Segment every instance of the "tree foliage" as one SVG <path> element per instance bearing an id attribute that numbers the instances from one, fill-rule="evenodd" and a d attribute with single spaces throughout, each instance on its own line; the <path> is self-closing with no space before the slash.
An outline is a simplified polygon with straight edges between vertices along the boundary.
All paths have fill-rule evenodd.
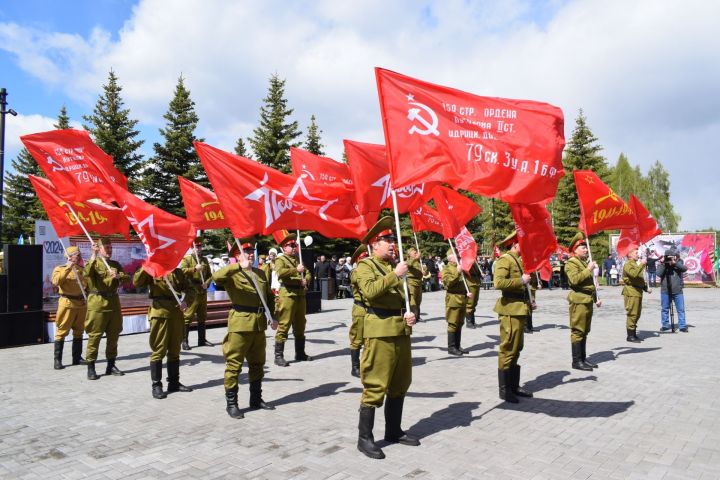
<path id="1" fill-rule="evenodd" d="M 308 128 L 307 136 L 306 141 L 303 147 L 307 151 L 316 155 L 325 155 L 324 150 L 324 146 L 321 142 L 320 134 L 322 133 L 317 124 L 315 115 L 312 115 L 310 124 Z"/>

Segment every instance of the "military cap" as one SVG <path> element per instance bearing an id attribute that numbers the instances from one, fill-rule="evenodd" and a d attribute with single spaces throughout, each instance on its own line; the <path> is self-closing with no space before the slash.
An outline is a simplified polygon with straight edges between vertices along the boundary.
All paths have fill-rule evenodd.
<path id="1" fill-rule="evenodd" d="M 500 245 L 507 248 L 511 247 L 516 241 L 517 243 L 517 230 L 513 230 L 513 232 L 512 232 L 500 242 Z"/>
<path id="2" fill-rule="evenodd" d="M 454 250 L 449 248 L 446 253 L 446 258 L 448 258 L 448 259 L 452 256 L 456 256 L 455 252 L 453 251 Z"/>
<path id="3" fill-rule="evenodd" d="M 351 263 L 355 263 L 357 262 L 363 258 L 368 255 L 368 247 L 364 244 L 360 244 L 354 252 L 351 257 Z"/>
<path id="4" fill-rule="evenodd" d="M 279 241 L 278 243 L 280 247 L 282 247 L 289 242 L 297 239 L 297 237 L 296 233 L 288 233 L 282 237 Z M 288 231 L 283 231 L 286 232 Z"/>
<path id="5" fill-rule="evenodd" d="M 70 258 L 69 257 L 80 253 L 79 247 L 75 246 L 70 246 L 66 248 L 65 253 L 66 258 Z"/>
<path id="6" fill-rule="evenodd" d="M 394 237 L 392 229 L 394 222 L 393 218 L 389 216 L 386 216 L 378 220 L 378 221 L 368 232 L 361 241 L 365 244 L 370 244 L 377 240 L 377 238 L 382 237 Z"/>
<path id="7" fill-rule="evenodd" d="M 574 252 L 576 248 L 580 245 L 586 245 L 586 239 L 582 231 L 578 231 L 572 239 L 569 245 L 569 249 L 567 249 L 571 252 Z"/>

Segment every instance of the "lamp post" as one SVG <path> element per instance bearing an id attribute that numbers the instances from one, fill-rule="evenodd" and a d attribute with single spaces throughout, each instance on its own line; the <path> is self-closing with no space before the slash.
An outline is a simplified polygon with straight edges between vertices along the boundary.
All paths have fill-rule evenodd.
<path id="1" fill-rule="evenodd" d="M 4 194 L 4 162 L 5 140 L 5 119 L 6 113 L 16 117 L 17 112 L 12 109 L 7 109 L 7 90 L 4 88 L 0 88 L 0 244 L 2 243 L 3 231 L 3 216 Z"/>

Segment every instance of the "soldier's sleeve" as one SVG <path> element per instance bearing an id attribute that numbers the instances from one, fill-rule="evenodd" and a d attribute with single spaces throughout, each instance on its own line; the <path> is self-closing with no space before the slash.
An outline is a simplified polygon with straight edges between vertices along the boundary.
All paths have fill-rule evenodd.
<path id="1" fill-rule="evenodd" d="M 382 295 L 389 289 L 399 285 L 400 280 L 393 271 L 381 276 L 376 274 L 369 262 L 362 261 L 358 266 L 356 275 L 357 279 L 357 283 L 364 299 L 372 300 Z"/>
<path id="2" fill-rule="evenodd" d="M 495 262 L 495 270 L 493 284 L 494 282 L 494 288 L 498 290 L 508 290 L 512 289 L 516 290 L 524 288 L 521 278 L 511 278 L 511 268 L 509 260 L 501 258 Z"/>
<path id="3" fill-rule="evenodd" d="M 131 278 L 127 273 L 126 274 L 119 263 L 117 266 L 118 277 L 117 277 L 120 283 L 125 283 L 132 280 L 131 279 Z"/>
<path id="4" fill-rule="evenodd" d="M 154 278 L 150 275 L 141 267 L 137 271 L 134 276 L 133 280 L 133 284 L 138 288 L 142 288 L 150 285 Z"/>
<path id="5" fill-rule="evenodd" d="M 54 286 L 57 287 L 67 278 L 71 269 L 65 266 L 58 266 L 54 268 L 52 274 L 51 281 Z"/>
<path id="6" fill-rule="evenodd" d="M 577 285 L 586 280 L 592 277 L 592 273 L 589 269 L 585 268 L 580 264 L 571 260 L 566 263 L 565 271 L 569 282 L 573 285 Z"/>
<path id="7" fill-rule="evenodd" d="M 186 292 L 190 287 L 190 283 L 188 278 L 183 271 L 179 268 L 176 269 L 177 280 L 179 285 L 178 286 L 180 292 Z"/>
<path id="8" fill-rule="evenodd" d="M 295 267 L 294 267 L 282 257 L 278 257 L 275 262 L 275 269 L 278 276 L 279 281 L 285 282 L 298 272 Z"/>
<path id="9" fill-rule="evenodd" d="M 212 277 L 216 284 L 220 286 L 224 286 L 226 282 L 231 276 L 239 271 L 239 263 L 233 263 L 235 264 L 230 264 L 216 271 L 212 276 Z"/>
<path id="10" fill-rule="evenodd" d="M 196 270 L 191 265 L 191 261 L 189 256 L 185 256 L 181 261 L 179 268 L 181 269 L 184 274 L 188 275 L 192 275 L 192 273 Z"/>
<path id="11" fill-rule="evenodd" d="M 457 286 L 458 282 L 461 280 L 458 269 L 451 269 L 448 264 L 443 270 L 442 276 L 443 280 L 443 284 L 445 285 L 446 289 L 451 288 Z"/>

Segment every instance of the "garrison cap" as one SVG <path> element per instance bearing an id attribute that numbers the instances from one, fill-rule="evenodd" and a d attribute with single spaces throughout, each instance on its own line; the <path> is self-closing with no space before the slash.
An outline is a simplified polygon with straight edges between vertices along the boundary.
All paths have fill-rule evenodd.
<path id="1" fill-rule="evenodd" d="M 76 246 L 70 246 L 66 248 L 65 255 L 68 259 L 71 256 L 81 253 L 78 247 Z"/>
<path id="2" fill-rule="evenodd" d="M 586 239 L 582 231 L 578 231 L 572 239 L 569 246 L 569 250 L 570 252 L 574 252 L 576 248 L 580 245 L 586 245 Z"/>
<path id="3" fill-rule="evenodd" d="M 513 230 L 513 232 L 512 232 L 500 242 L 500 245 L 507 248 L 511 247 L 513 243 L 517 242 L 517 230 Z"/>
<path id="4" fill-rule="evenodd" d="M 357 262 L 368 255 L 368 247 L 364 244 L 360 244 L 354 252 L 351 257 L 351 263 L 355 263 Z"/>

